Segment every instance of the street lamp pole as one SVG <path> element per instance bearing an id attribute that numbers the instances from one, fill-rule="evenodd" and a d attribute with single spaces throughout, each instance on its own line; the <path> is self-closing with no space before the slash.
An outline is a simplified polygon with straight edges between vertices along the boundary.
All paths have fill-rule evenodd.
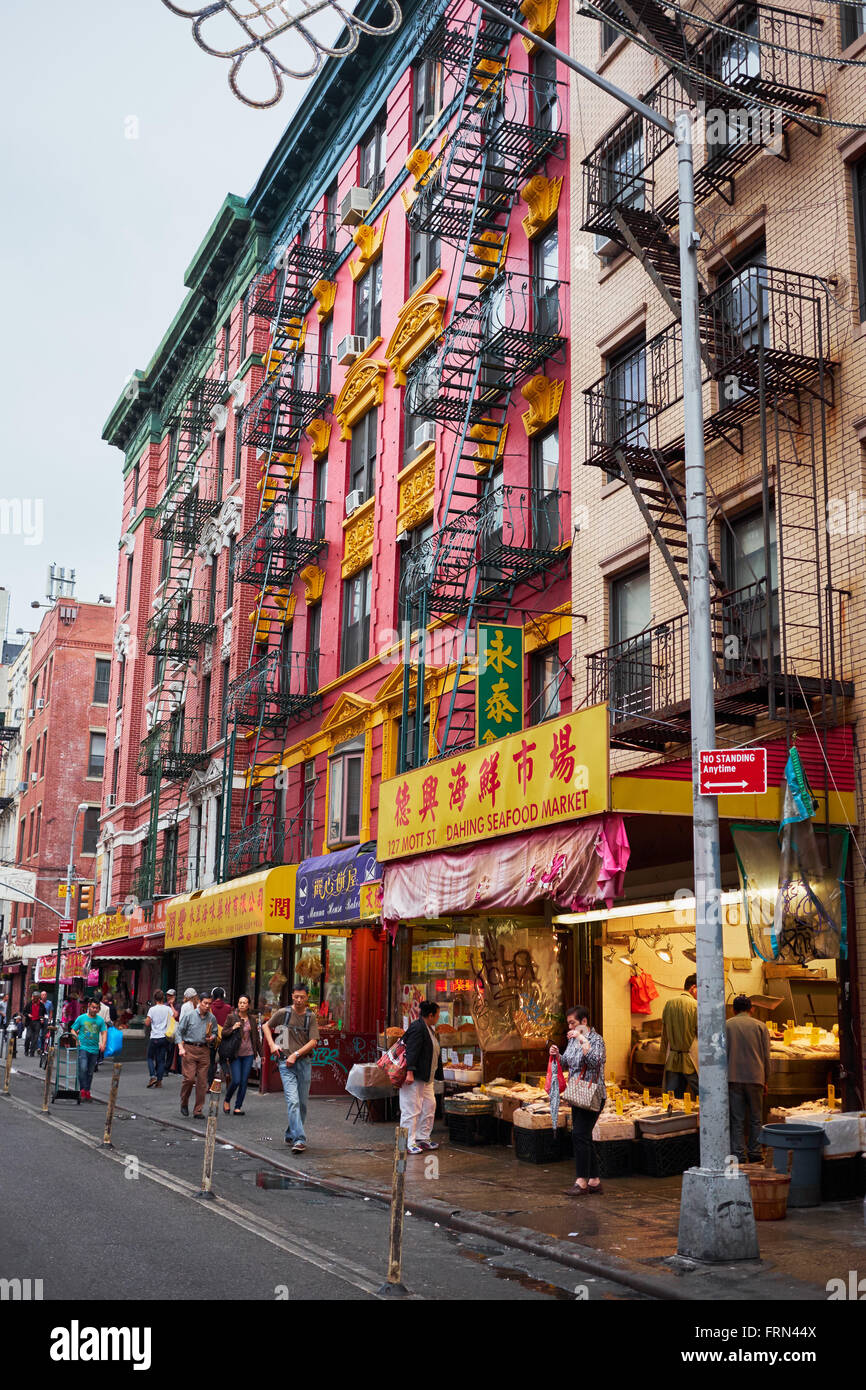
<path id="1" fill-rule="evenodd" d="M 715 725 L 702 382 L 699 325 L 698 235 L 695 218 L 692 112 L 683 108 L 672 121 L 514 20 L 485 0 L 474 0 L 478 7 L 495 21 L 520 34 L 573 71 L 673 137 L 678 163 L 680 286 L 682 333 L 686 515 L 688 549 L 690 686 L 693 780 L 693 825 L 700 1088 L 700 1164 L 683 1175 L 678 1246 L 678 1254 L 709 1262 L 757 1258 L 759 1252 L 749 1181 L 728 1158 L 730 1150 L 719 841 L 717 798 L 699 794 L 698 751 L 715 747 Z"/>
<path id="2" fill-rule="evenodd" d="M 80 814 L 88 809 L 87 803 L 80 803 L 76 808 L 72 827 L 66 879 L 66 912 L 70 913 L 72 883 L 75 871 L 74 864 L 77 825 Z M 58 934 L 57 957 L 57 965 L 54 994 L 53 1021 L 56 1025 L 59 1018 L 60 996 L 61 982 L 62 932 Z M 75 920 L 73 916 L 73 925 Z"/>

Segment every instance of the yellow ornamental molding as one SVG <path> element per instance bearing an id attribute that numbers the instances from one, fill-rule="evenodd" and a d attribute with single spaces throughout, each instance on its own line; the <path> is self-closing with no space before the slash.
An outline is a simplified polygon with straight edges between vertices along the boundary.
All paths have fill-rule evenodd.
<path id="1" fill-rule="evenodd" d="M 490 424 L 474 424 L 469 431 L 469 437 L 474 441 L 478 441 L 478 449 L 472 460 L 477 474 L 482 475 L 486 474 L 493 463 L 498 461 L 503 457 L 509 426 L 505 423 L 497 444 L 498 426 Z"/>
<path id="2" fill-rule="evenodd" d="M 349 578 L 372 561 L 375 498 L 370 498 L 349 517 L 344 520 L 344 556 L 342 564 L 342 578 Z"/>
<path id="3" fill-rule="evenodd" d="M 371 702 L 353 694 L 343 693 L 337 700 L 321 724 L 321 731 L 329 735 L 328 743 L 333 747 L 365 731 L 369 724 L 373 711 L 373 706 Z"/>
<path id="4" fill-rule="evenodd" d="M 305 603 L 309 606 L 319 601 L 322 596 L 325 579 L 325 570 L 311 564 L 307 566 L 298 573 L 304 585 L 304 595 Z"/>
<path id="5" fill-rule="evenodd" d="M 412 530 L 426 521 L 433 515 L 436 468 L 436 444 L 430 444 L 398 475 L 399 497 L 399 506 L 397 520 L 397 531 Z"/>
<path id="6" fill-rule="evenodd" d="M 320 419 L 314 419 L 306 427 L 305 431 L 310 441 L 313 460 L 318 461 L 327 454 L 332 427 L 331 422 Z"/>
<path id="7" fill-rule="evenodd" d="M 388 371 L 387 362 L 372 360 L 372 355 L 382 342 L 382 337 L 377 337 L 349 368 L 342 388 L 334 405 L 334 415 L 340 422 L 342 439 L 348 441 L 351 437 L 351 429 L 371 408 L 382 404 L 384 396 L 384 379 Z"/>
<path id="8" fill-rule="evenodd" d="M 406 368 L 419 356 L 422 351 L 442 333 L 444 311 L 447 301 L 445 296 L 433 295 L 428 292 L 442 274 L 441 268 L 437 268 L 413 293 L 400 310 L 396 326 L 385 351 L 399 385 L 406 385 Z"/>
<path id="9" fill-rule="evenodd" d="M 414 178 L 416 182 L 426 173 L 433 163 L 433 157 L 430 152 L 418 146 L 411 151 L 405 162 L 405 167 Z"/>
<path id="10" fill-rule="evenodd" d="M 426 175 L 433 176 L 441 164 L 441 156 L 447 136 L 443 136 L 440 146 L 439 154 L 436 158 L 426 149 L 419 147 L 411 151 L 405 162 L 405 167 L 412 177 L 413 185 L 408 189 L 401 190 L 401 199 L 404 210 L 407 214 L 417 198 L 417 185 L 423 179 L 427 182 Z"/>
<path id="11" fill-rule="evenodd" d="M 540 432 L 553 422 L 558 415 L 564 388 L 564 381 L 551 379 L 543 375 L 537 375 L 529 380 L 520 388 L 521 393 L 530 405 L 530 409 L 522 415 L 525 432 L 530 437 Z"/>
<path id="12" fill-rule="evenodd" d="M 316 281 L 312 286 L 311 291 L 318 304 L 316 311 L 319 322 L 323 322 L 333 310 L 337 288 L 337 282 L 322 278 Z"/>
<path id="13" fill-rule="evenodd" d="M 474 273 L 477 280 L 488 281 L 492 279 L 501 267 L 507 255 L 510 234 L 491 230 L 487 230 L 481 234 L 479 241 L 472 246 L 473 254 L 484 263 L 476 268 Z"/>
<path id="14" fill-rule="evenodd" d="M 352 232 L 352 238 L 359 250 L 359 255 L 349 262 L 350 275 L 356 282 L 382 250 L 388 218 L 387 210 L 382 216 L 378 228 L 361 223 Z"/>
<path id="15" fill-rule="evenodd" d="M 529 213 L 522 220 L 528 238 L 533 238 L 547 225 L 557 212 L 562 186 L 562 177 L 548 179 L 540 175 L 536 175 L 528 181 L 521 190 L 521 198 L 529 206 Z"/>
<path id="16" fill-rule="evenodd" d="M 486 90 L 500 74 L 503 68 L 502 61 L 491 59 L 482 59 L 476 66 L 473 72 L 473 77 L 482 90 Z"/>
<path id="17" fill-rule="evenodd" d="M 558 0 L 521 0 L 520 8 L 524 15 L 526 27 L 542 37 L 546 35 L 553 25 L 557 16 Z M 537 50 L 537 45 L 522 35 L 521 40 L 528 53 L 532 53 Z"/>

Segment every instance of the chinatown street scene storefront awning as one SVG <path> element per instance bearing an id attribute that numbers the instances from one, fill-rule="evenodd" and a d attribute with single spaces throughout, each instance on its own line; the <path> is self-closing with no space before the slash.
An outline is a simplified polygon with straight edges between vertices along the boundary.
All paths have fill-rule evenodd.
<path id="1" fill-rule="evenodd" d="M 330 926 L 345 926 L 362 921 L 379 920 L 382 906 L 382 870 L 373 851 L 353 848 L 302 861 L 297 871 L 296 898 L 296 930 L 322 932 Z"/>
<path id="2" fill-rule="evenodd" d="M 164 947 L 164 938 L 161 934 L 157 936 L 142 936 L 114 941 L 105 942 L 92 950 L 91 959 L 93 963 L 110 960 L 119 961 L 138 961 L 162 954 Z"/>
<path id="3" fill-rule="evenodd" d="M 287 933 L 295 930 L 294 911 L 296 865 L 283 865 L 175 898 L 166 905 L 165 946 L 167 950 L 202 945 L 262 933 Z"/>

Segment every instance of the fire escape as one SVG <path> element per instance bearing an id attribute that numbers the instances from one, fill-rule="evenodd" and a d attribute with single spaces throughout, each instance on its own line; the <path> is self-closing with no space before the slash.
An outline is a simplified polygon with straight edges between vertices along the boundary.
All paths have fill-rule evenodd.
<path id="1" fill-rule="evenodd" d="M 414 229 L 440 238 L 459 250 L 452 277 L 451 314 L 443 332 L 409 370 L 406 409 L 453 432 L 454 440 L 440 484 L 434 535 L 412 552 L 404 574 L 402 599 L 418 617 L 415 626 L 423 632 L 431 618 L 447 618 L 453 625 L 458 653 L 450 668 L 453 681 L 437 742 L 440 756 L 475 743 L 474 689 L 461 683 L 472 660 L 471 639 L 477 618 L 509 611 L 516 586 L 531 584 L 541 591 L 555 568 L 565 573 L 563 497 L 503 484 L 500 468 L 506 441 L 506 418 L 515 388 L 550 362 L 565 360 L 565 312 L 561 284 L 508 266 L 509 221 L 522 185 L 547 159 L 563 157 L 562 106 L 554 81 L 511 70 L 507 57 L 511 31 L 481 15 L 462 24 L 446 14 L 425 47 L 425 54 L 442 62 L 458 80 L 460 95 L 455 123 L 439 155 L 418 178 L 408 218 Z M 398 768 L 425 763 L 422 718 L 415 721 L 414 748 L 407 747 L 413 666 L 406 651 Z M 417 708 L 424 708 L 424 649 L 414 668 Z"/>
<path id="2" fill-rule="evenodd" d="M 759 263 L 733 274 L 713 290 L 704 284 L 699 313 L 704 373 L 704 441 L 744 453 L 745 432 L 757 424 L 762 468 L 763 573 L 746 586 L 731 590 L 718 563 L 712 566 L 717 723 L 751 725 L 762 714 L 792 722 L 796 711 L 817 705 L 824 716 L 851 687 L 837 672 L 838 591 L 832 589 L 829 545 L 821 546 L 827 493 L 827 411 L 834 402 L 828 285 L 815 276 Z M 684 487 L 684 443 L 668 413 L 683 397 L 676 178 L 672 160 L 662 165 L 674 139 L 631 113 L 617 122 L 584 160 L 584 230 L 640 259 L 675 319 L 639 349 L 626 372 L 613 367 L 586 391 L 586 463 L 626 481 L 683 600 L 687 602 L 687 556 Z M 762 150 L 770 137 L 775 154 L 783 155 L 786 130 L 794 123 L 811 132 L 808 115 L 822 104 L 814 57 L 821 20 L 756 4 L 737 4 L 720 17 L 732 34 L 713 31 L 696 40 L 654 0 L 619 7 L 605 0 L 593 7 L 650 41 L 675 62 L 688 62 L 690 73 L 667 72 L 643 99 L 672 119 L 677 110 L 702 100 L 714 113 L 703 166 L 695 170 L 696 205 L 718 195 L 733 204 L 735 174 Z M 689 737 L 688 620 L 685 612 L 588 657 L 588 702 L 610 701 L 613 744 L 662 750 Z M 732 538 L 734 531 L 708 481 L 710 519 Z M 775 129 L 769 127 L 758 103 L 768 101 L 785 105 Z M 771 573 L 774 541 L 779 579 Z M 721 82 L 738 94 L 722 92 L 712 82 Z"/>
<path id="3" fill-rule="evenodd" d="M 313 709 L 318 701 L 318 652 L 292 650 L 288 616 L 295 580 L 305 567 L 316 562 L 325 548 L 326 499 L 301 497 L 297 485 L 304 428 L 331 409 L 330 360 L 308 349 L 306 316 L 314 304 L 313 286 L 332 269 L 336 256 L 321 215 L 305 226 L 284 252 L 278 265 L 255 280 L 248 298 L 248 312 L 267 320 L 271 329 L 264 381 L 243 415 L 243 440 L 259 448 L 261 464 L 260 499 L 257 521 L 238 541 L 234 567 L 235 582 L 254 587 L 257 595 L 251 618 L 253 628 L 248 669 L 230 684 L 226 703 L 231 732 L 224 786 L 225 821 L 223 863 L 224 877 L 233 877 L 292 858 L 296 817 L 286 820 L 285 792 L 278 789 L 274 778 L 258 779 L 254 772 L 262 760 L 273 759 L 284 750 L 287 727 Z M 231 790 L 238 736 L 246 741 L 249 770 L 243 800 L 240 827 L 231 827 Z"/>
<path id="4" fill-rule="evenodd" d="M 196 372 L 185 371 L 180 384 L 162 406 L 163 421 L 169 432 L 168 482 L 152 523 L 153 538 L 161 544 L 161 567 L 155 609 L 146 629 L 146 654 L 155 658 L 153 686 L 147 706 L 147 734 L 139 750 L 139 772 L 147 779 L 151 802 L 148 834 L 132 890 L 143 901 L 176 891 L 178 871 L 176 843 L 161 856 L 158 851 L 162 784 L 182 785 L 195 770 L 207 765 L 211 731 L 203 719 L 186 714 L 190 667 L 215 629 L 206 588 L 195 583 L 194 554 L 206 523 L 219 507 L 218 482 L 215 470 L 203 462 L 215 406 L 224 399 L 225 385 Z"/>

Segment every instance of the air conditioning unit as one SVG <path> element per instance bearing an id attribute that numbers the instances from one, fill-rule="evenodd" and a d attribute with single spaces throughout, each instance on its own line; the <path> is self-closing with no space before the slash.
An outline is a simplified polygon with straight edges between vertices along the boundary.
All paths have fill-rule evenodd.
<path id="1" fill-rule="evenodd" d="M 372 198 L 371 191 L 365 187 L 353 187 L 348 190 L 341 203 L 340 214 L 341 226 L 356 226 L 363 222 L 365 216 L 372 204 Z"/>
<path id="2" fill-rule="evenodd" d="M 33 708 L 28 709 L 28 719 L 33 719 L 34 715 L 35 712 Z"/>
<path id="3" fill-rule="evenodd" d="M 340 365 L 351 365 L 368 348 L 368 341 L 366 337 L 359 335 L 348 335 L 340 341 L 337 351 L 337 360 Z"/>
<path id="4" fill-rule="evenodd" d="M 345 500 L 345 512 L 348 517 L 363 504 L 364 498 L 362 491 L 357 488 L 348 493 Z"/>
<path id="5" fill-rule="evenodd" d="M 435 422 L 431 421 L 426 421 L 416 428 L 413 438 L 413 446 L 417 452 L 436 441 L 436 431 Z"/>
<path id="6" fill-rule="evenodd" d="M 45 702 L 44 698 L 39 698 L 41 699 L 37 699 L 35 708 L 38 710 L 42 710 L 45 706 Z"/>
<path id="7" fill-rule="evenodd" d="M 30 778 L 31 784 L 35 784 L 38 780 L 38 775 L 36 772 L 32 772 Z"/>
<path id="8" fill-rule="evenodd" d="M 23 707 L 19 707 L 14 710 L 13 715 L 13 719 L 16 721 L 20 721 L 23 716 Z"/>
<path id="9" fill-rule="evenodd" d="M 331 822 L 329 832 L 329 842 L 332 844 L 338 841 L 340 837 L 340 826 L 339 822 Z"/>
<path id="10" fill-rule="evenodd" d="M 115 807 L 117 803 L 117 795 L 113 793 L 108 793 L 105 799 L 107 808 Z"/>
<path id="11" fill-rule="evenodd" d="M 20 793 L 25 793 L 28 789 L 29 783 L 25 780 L 17 783 L 17 791 Z"/>

